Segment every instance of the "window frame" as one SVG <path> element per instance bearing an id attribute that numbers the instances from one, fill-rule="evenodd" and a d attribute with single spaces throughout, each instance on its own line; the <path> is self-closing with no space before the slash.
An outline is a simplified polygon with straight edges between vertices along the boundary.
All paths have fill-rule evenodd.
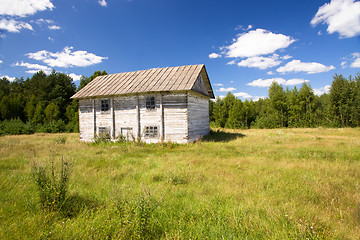
<path id="1" fill-rule="evenodd" d="M 145 99 L 145 104 L 146 110 L 151 111 L 155 110 L 156 108 L 156 101 L 155 96 L 147 96 Z"/>
<path id="2" fill-rule="evenodd" d="M 109 101 L 110 103 L 109 99 L 101 99 L 100 104 L 100 108 L 101 112 L 108 112 L 110 110 Z"/>
<path id="3" fill-rule="evenodd" d="M 145 129 L 144 134 L 145 138 L 155 138 L 159 136 L 159 127 L 157 126 L 146 126 Z"/>

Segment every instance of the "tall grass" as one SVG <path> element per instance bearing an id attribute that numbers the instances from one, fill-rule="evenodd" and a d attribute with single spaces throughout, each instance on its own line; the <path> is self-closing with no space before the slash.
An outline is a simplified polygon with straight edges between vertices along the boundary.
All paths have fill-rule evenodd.
<path id="1" fill-rule="evenodd" d="M 5 136 L 0 138 L 0 239 L 27 239 L 42 238 L 65 239 L 292 239 L 358 239 L 360 232 L 360 129 L 320 129 L 300 129 L 248 130 L 237 131 L 225 130 L 215 131 L 203 140 L 193 144 L 181 145 L 168 143 L 160 144 L 144 144 L 121 141 L 117 143 L 103 142 L 96 144 L 79 143 L 77 134 L 39 134 L 23 136 Z M 39 165 L 50 166 L 53 160 L 55 166 L 61 165 L 61 155 L 71 158 L 73 165 L 68 187 L 66 204 L 71 214 L 63 214 L 58 211 L 41 211 L 40 199 L 37 186 L 31 178 L 31 162 L 36 161 Z M 62 138 L 67 138 L 60 144 L 53 144 Z"/>

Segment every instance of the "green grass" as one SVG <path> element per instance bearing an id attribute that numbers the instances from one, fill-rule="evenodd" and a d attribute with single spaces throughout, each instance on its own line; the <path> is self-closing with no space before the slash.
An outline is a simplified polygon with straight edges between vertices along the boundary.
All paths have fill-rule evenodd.
<path id="1" fill-rule="evenodd" d="M 318 129 L 243 130 L 239 131 L 221 130 L 196 143 L 184 145 L 173 144 L 109 143 L 90 144 L 79 142 L 77 134 L 40 134 L 16 136 L 4 136 L 0 138 L 0 239 L 205 239 L 358 239 L 360 235 L 360 129 Z M 31 175 L 32 163 L 48 165 L 54 160 L 57 167 L 63 157 L 73 163 L 66 206 L 72 213 L 67 215 L 41 208 L 37 187 Z"/>

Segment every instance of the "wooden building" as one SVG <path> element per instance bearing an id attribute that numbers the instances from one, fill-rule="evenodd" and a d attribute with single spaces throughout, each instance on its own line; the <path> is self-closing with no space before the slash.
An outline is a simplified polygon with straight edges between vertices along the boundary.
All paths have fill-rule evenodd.
<path id="1" fill-rule="evenodd" d="M 162 68 L 106 75 L 97 77 L 72 97 L 79 100 L 79 117 L 80 141 L 92 141 L 97 136 L 107 136 L 113 139 L 117 139 L 120 135 L 128 139 L 140 139 L 149 143 L 151 142 L 168 141 L 180 143 L 185 143 L 193 141 L 209 133 L 209 99 L 215 97 L 204 65 L 190 65 L 186 66 Z"/>

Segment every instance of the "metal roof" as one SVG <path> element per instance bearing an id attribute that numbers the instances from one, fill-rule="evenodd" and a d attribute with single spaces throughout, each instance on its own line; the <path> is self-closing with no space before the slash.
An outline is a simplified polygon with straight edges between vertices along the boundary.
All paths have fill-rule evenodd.
<path id="1" fill-rule="evenodd" d="M 175 67 L 157 68 L 132 72 L 129 72 L 99 76 L 94 79 L 78 92 L 70 98 L 84 98 L 102 96 L 108 96 L 138 93 L 152 92 L 171 91 L 177 91 L 192 90 L 197 91 L 193 87 L 199 75 L 201 74 L 207 93 L 202 93 L 202 94 L 214 99 L 214 94 L 204 64 L 200 65 L 191 65 Z"/>

